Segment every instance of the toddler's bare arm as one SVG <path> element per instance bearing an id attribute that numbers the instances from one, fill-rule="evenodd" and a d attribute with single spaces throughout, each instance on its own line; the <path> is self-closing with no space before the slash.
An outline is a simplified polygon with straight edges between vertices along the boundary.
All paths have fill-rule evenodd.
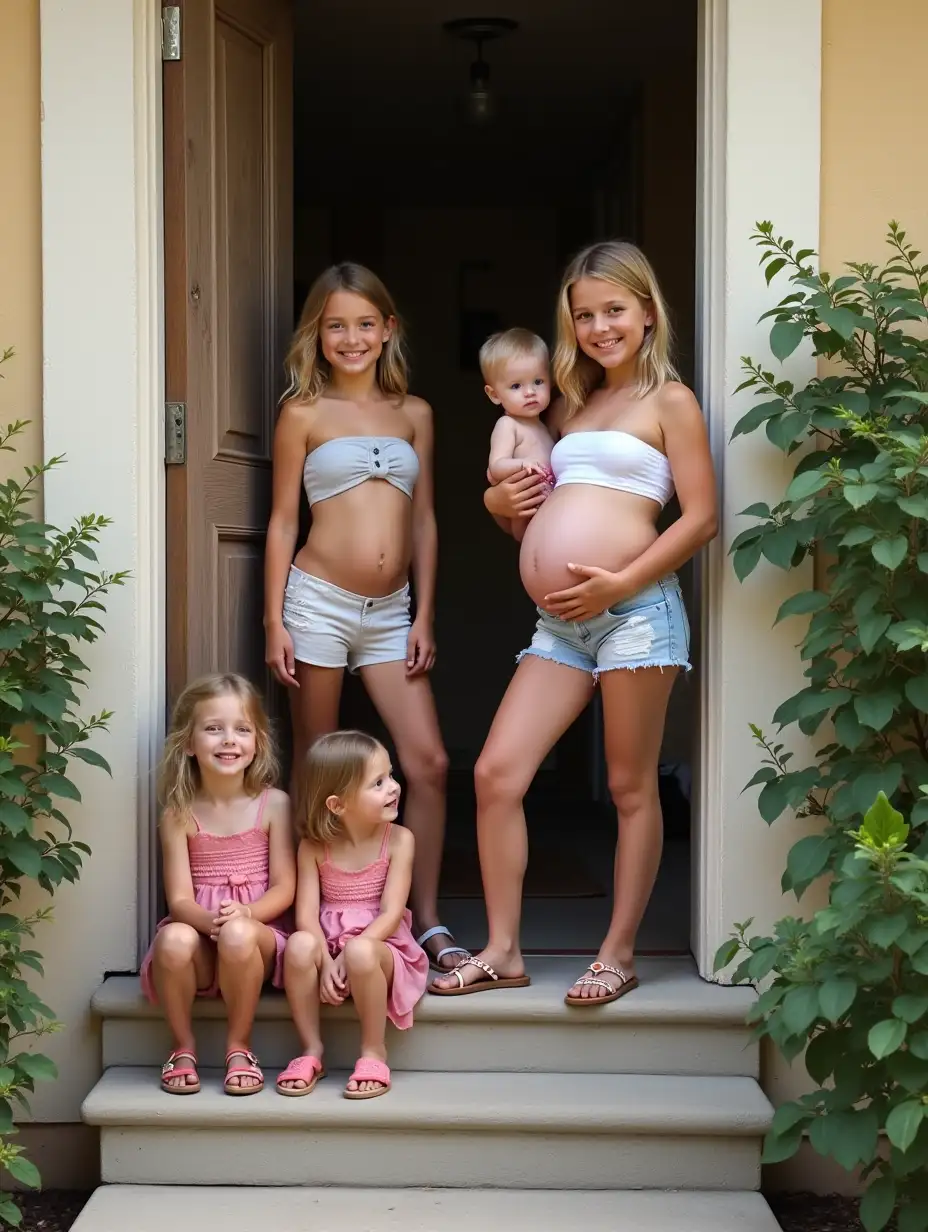
<path id="1" fill-rule="evenodd" d="M 497 421 L 491 436 L 488 472 L 488 480 L 494 485 L 516 474 L 523 469 L 524 463 L 513 456 L 518 443 L 516 424 L 508 417 L 504 416 Z"/>

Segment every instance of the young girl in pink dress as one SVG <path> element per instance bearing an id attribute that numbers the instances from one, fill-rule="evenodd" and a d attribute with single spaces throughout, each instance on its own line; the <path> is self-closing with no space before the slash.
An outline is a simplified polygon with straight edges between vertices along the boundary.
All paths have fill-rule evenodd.
<path id="1" fill-rule="evenodd" d="M 361 1054 L 343 1094 L 350 1099 L 367 1099 L 386 1094 L 391 1083 L 385 1040 L 387 1018 L 400 1030 L 412 1026 L 414 1008 L 425 991 L 429 968 L 428 956 L 413 937 L 408 902 L 415 844 L 412 832 L 395 824 L 400 793 L 386 750 L 376 739 L 357 731 L 340 731 L 321 737 L 313 743 L 303 764 L 301 800 L 296 824 L 303 835 L 298 854 L 297 929 L 286 944 L 284 985 L 304 1051 L 279 1077 L 276 1088 L 283 1096 L 307 1096 L 324 1073 L 319 1022 L 319 1000 L 336 1006 L 351 996 L 361 1024 Z"/>
<path id="2" fill-rule="evenodd" d="M 161 1086 L 170 1095 L 196 1094 L 200 1088 L 191 1015 L 195 996 L 222 996 L 228 1010 L 225 1092 L 242 1097 L 263 1089 L 263 1074 L 249 1044 L 253 1020 L 263 984 L 270 977 L 280 986 L 287 932 L 286 917 L 295 895 L 295 869 L 287 795 L 272 786 L 278 773 L 268 720 L 256 691 L 244 677 L 228 674 L 205 677 L 186 687 L 175 707 L 161 768 L 161 797 L 164 807 L 160 825 L 165 892 L 170 914 L 161 924 L 140 971 L 143 990 L 151 1002 L 162 1004 L 175 1045 L 162 1069 Z"/>

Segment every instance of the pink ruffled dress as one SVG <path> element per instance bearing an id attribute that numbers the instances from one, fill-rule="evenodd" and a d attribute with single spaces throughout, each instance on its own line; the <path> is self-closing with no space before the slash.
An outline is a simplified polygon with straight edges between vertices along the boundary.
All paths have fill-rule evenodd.
<path id="1" fill-rule="evenodd" d="M 361 934 L 380 913 L 382 896 L 389 866 L 388 850 L 392 824 L 387 824 L 378 860 L 362 869 L 351 871 L 341 869 L 331 863 L 328 847 L 324 848 L 324 861 L 319 867 L 321 897 L 320 924 L 333 958 L 339 954 L 348 940 Z M 393 981 L 388 995 L 387 1016 L 399 1030 L 412 1026 L 414 1008 L 425 992 L 429 971 L 428 956 L 415 940 L 411 928 L 411 913 L 407 908 L 396 932 L 386 942 L 393 954 L 394 964 Z"/>
<path id="2" fill-rule="evenodd" d="M 199 821 L 194 817 L 196 834 L 188 838 L 188 852 L 195 899 L 198 905 L 218 915 L 222 899 L 229 899 L 246 904 L 254 903 L 267 892 L 269 884 L 269 837 L 261 825 L 268 792 L 260 797 L 255 825 L 242 833 L 228 836 L 212 834 L 201 829 Z M 283 987 L 283 956 L 287 938 L 291 930 L 289 920 L 287 914 L 268 924 L 275 935 L 276 959 L 271 982 L 277 987 Z M 158 999 L 151 971 L 153 944 L 144 958 L 140 973 L 142 990 L 151 1003 L 156 1004 Z M 197 992 L 201 996 L 215 997 L 220 995 L 217 972 L 211 987 Z M 158 931 L 172 921 L 167 917 L 158 923 Z"/>

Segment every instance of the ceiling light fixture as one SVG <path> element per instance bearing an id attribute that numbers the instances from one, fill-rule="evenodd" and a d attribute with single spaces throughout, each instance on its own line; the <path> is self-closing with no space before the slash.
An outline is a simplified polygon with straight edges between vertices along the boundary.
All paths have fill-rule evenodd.
<path id="1" fill-rule="evenodd" d="M 490 87 L 490 67 L 483 58 L 483 44 L 487 42 L 513 32 L 518 28 L 518 22 L 511 19 L 499 17 L 483 17 L 479 18 L 460 18 L 444 22 L 444 29 L 453 36 L 475 44 L 476 56 L 470 67 L 470 89 L 468 99 L 468 109 L 470 117 L 475 123 L 486 123 L 495 116 L 495 99 Z"/>

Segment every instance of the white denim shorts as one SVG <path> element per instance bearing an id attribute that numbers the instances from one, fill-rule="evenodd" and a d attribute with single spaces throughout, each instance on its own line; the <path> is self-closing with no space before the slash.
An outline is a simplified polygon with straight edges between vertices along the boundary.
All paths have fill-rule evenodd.
<path id="1" fill-rule="evenodd" d="M 333 668 L 347 667 L 352 672 L 369 665 L 406 659 L 410 619 L 410 596 L 408 584 L 390 595 L 372 598 L 354 594 L 291 566 L 283 606 L 283 624 L 293 640 L 295 660 L 312 665 Z"/>

